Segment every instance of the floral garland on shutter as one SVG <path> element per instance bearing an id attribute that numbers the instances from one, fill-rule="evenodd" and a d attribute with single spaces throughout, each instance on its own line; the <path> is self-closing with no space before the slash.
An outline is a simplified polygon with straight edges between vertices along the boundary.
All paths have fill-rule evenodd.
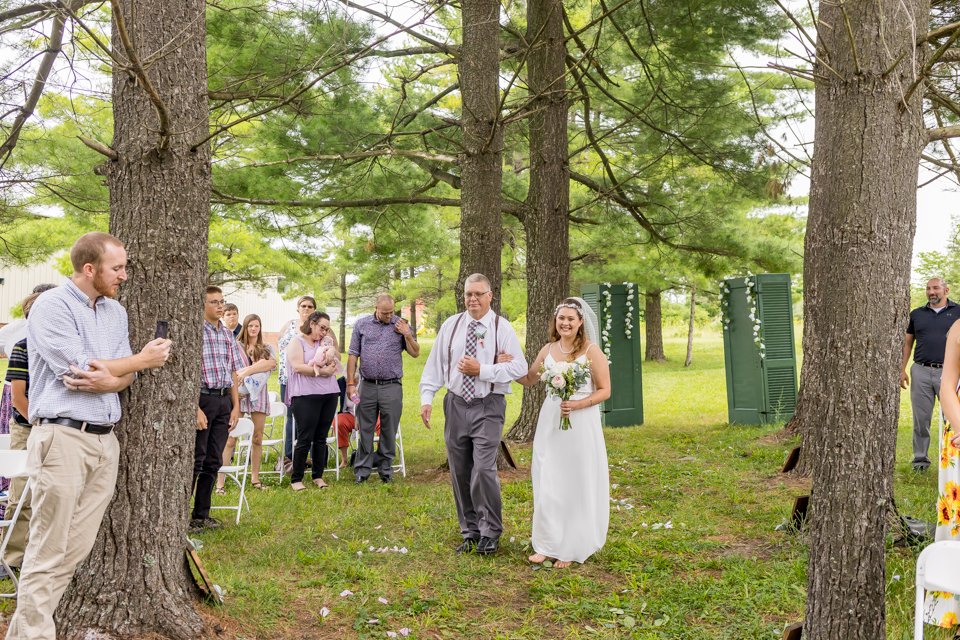
<path id="1" fill-rule="evenodd" d="M 603 346 L 603 351 L 607 357 L 608 363 L 612 362 L 611 351 L 609 340 L 610 332 L 612 329 L 612 295 L 610 291 L 611 283 L 607 282 L 602 284 L 605 288 L 601 291 L 601 303 L 603 307 L 604 325 L 601 331 Z M 634 307 L 634 301 L 636 297 L 636 284 L 629 282 L 622 282 L 626 289 L 626 310 L 624 322 L 624 335 L 627 340 L 632 340 L 632 319 Z"/>
<path id="2" fill-rule="evenodd" d="M 612 362 L 611 351 L 609 337 L 609 333 L 612 327 L 612 295 L 609 289 L 611 285 L 610 283 L 604 283 L 604 288 L 601 293 L 605 320 L 602 331 L 603 351 L 607 357 L 608 363 Z"/>
<path id="3" fill-rule="evenodd" d="M 765 359 L 765 352 L 766 348 L 763 336 L 763 328 L 760 318 L 755 278 L 751 275 L 744 278 L 744 293 L 747 305 L 748 317 L 752 324 L 753 341 L 758 346 L 760 359 Z M 724 331 L 729 331 L 731 320 L 729 299 L 731 290 L 725 281 L 720 288 L 720 299 L 721 315 Z"/>

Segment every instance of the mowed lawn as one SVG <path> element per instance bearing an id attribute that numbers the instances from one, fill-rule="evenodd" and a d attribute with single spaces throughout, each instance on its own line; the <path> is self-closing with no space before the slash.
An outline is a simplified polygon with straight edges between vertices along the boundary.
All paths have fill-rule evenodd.
<path id="1" fill-rule="evenodd" d="M 238 524 L 201 535 L 201 556 L 211 576 L 227 593 L 223 607 L 204 606 L 207 616 L 223 627 L 222 638 L 387 638 L 407 630 L 411 638 L 564 638 L 777 639 L 786 624 L 802 619 L 806 585 L 807 536 L 774 530 L 789 517 L 795 495 L 807 492 L 807 482 L 778 474 L 785 454 L 797 442 L 776 437 L 781 426 L 728 426 L 722 344 L 718 333 L 697 337 L 692 368 L 683 368 L 684 338 L 666 338 L 667 363 L 644 363 L 644 425 L 605 429 L 612 487 L 610 531 L 606 547 L 586 563 L 565 570 L 528 565 L 532 497 L 529 476 L 530 446 L 511 445 L 522 470 L 502 474 L 505 530 L 500 553 L 494 557 L 456 556 L 452 550 L 460 540 L 449 481 L 439 469 L 444 460 L 440 398 L 434 402 L 434 428 L 428 432 L 419 421 L 417 384 L 430 342 L 419 360 L 405 359 L 405 402 L 402 428 L 409 476 L 387 486 L 375 481 L 357 487 L 347 473 L 327 489 L 293 493 L 286 484 L 248 493 L 251 509 Z M 910 403 L 904 394 L 898 441 L 896 480 L 898 503 L 904 513 L 932 521 L 935 516 L 936 473 L 917 476 L 910 469 Z M 913 567 L 918 549 L 888 546 L 888 638 L 909 638 L 912 618 Z M 515 392 L 508 404 L 508 426 L 519 411 L 520 394 Z M 927 637 L 948 638 L 949 634 L 928 630 Z"/>

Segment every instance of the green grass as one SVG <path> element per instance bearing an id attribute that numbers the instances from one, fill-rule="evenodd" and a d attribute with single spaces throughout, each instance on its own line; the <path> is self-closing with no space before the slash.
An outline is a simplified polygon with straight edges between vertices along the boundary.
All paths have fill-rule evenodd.
<path id="1" fill-rule="evenodd" d="M 242 515 L 241 525 L 203 534 L 201 555 L 212 578 L 226 590 L 226 604 L 207 609 L 225 627 L 225 638 L 386 638 L 386 631 L 408 627 L 416 638 L 505 638 L 778 639 L 785 625 L 802 619 L 806 586 L 807 537 L 773 530 L 788 517 L 795 496 L 806 491 L 805 484 L 777 473 L 792 442 L 770 437 L 780 428 L 727 425 L 722 343 L 718 335 L 698 336 L 692 368 L 682 367 L 685 343 L 680 337 L 666 339 L 667 363 L 644 363 L 644 426 L 605 429 L 614 499 L 608 542 L 601 552 L 573 570 L 537 569 L 526 564 L 532 500 L 529 474 L 530 447 L 511 447 L 524 470 L 503 477 L 505 531 L 501 553 L 492 558 L 456 557 L 451 550 L 460 540 L 448 478 L 436 470 L 444 459 L 440 397 L 435 400 L 434 430 L 426 431 L 419 422 L 417 384 L 430 342 L 419 360 L 406 359 L 403 434 L 409 476 L 387 486 L 374 481 L 356 487 L 347 475 L 327 489 L 294 494 L 285 485 L 248 493 L 252 511 Z M 934 518 L 936 479 L 934 472 L 919 476 L 910 472 L 910 401 L 904 393 L 897 449 L 896 492 L 902 512 L 929 520 Z M 912 621 L 912 588 L 916 549 L 890 547 L 887 554 L 888 638 L 909 638 Z M 508 426 L 519 411 L 519 392 L 508 399 Z M 370 547 L 405 547 L 409 552 L 371 553 Z M 927 638 L 950 636 L 929 630 Z M 669 521 L 672 529 L 653 527 Z"/>

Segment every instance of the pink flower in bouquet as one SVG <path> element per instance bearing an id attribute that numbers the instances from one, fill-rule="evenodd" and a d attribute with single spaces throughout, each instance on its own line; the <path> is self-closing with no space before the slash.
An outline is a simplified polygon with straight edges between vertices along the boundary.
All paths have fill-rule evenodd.
<path id="1" fill-rule="evenodd" d="M 556 389 L 562 389 L 566 383 L 564 379 L 561 375 L 555 375 L 551 380 L 551 385 Z"/>

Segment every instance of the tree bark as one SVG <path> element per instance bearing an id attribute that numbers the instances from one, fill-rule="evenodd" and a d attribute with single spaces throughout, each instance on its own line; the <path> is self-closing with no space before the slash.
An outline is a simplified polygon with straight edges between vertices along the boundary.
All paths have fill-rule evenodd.
<path id="1" fill-rule="evenodd" d="M 413 294 L 410 306 L 410 321 L 409 323 L 414 336 L 416 336 L 418 327 L 417 324 L 418 321 L 417 316 L 417 303 L 418 299 L 416 294 Z"/>
<path id="2" fill-rule="evenodd" d="M 532 95 L 531 114 L 529 121 L 530 181 L 524 225 L 526 241 L 527 311 L 526 356 L 531 363 L 547 340 L 556 305 L 568 295 L 570 270 L 568 217 L 569 209 L 569 187 L 567 122 L 568 108 L 565 79 L 565 46 L 562 16 L 563 7 L 560 0 L 529 0 L 527 6 L 527 40 L 530 46 L 527 64 L 527 81 Z M 524 442 L 533 441 L 540 408 L 545 398 L 544 386 L 538 384 L 524 388 L 520 415 L 508 433 L 508 439 Z"/>
<path id="3" fill-rule="evenodd" d="M 483 273 L 490 281 L 493 294 L 493 309 L 500 311 L 502 231 L 500 216 L 503 134 L 499 102 L 499 21 L 500 5 L 498 0 L 463 0 L 462 5 L 463 43 L 458 67 L 462 101 L 462 116 L 463 152 L 461 156 L 461 179 L 460 273 L 455 287 L 458 309 L 464 311 L 463 291 L 465 278 L 475 272 Z"/>
<path id="4" fill-rule="evenodd" d="M 644 315 L 646 331 L 646 340 L 645 361 L 666 361 L 663 345 L 661 304 L 663 291 L 654 290 L 645 292 L 645 310 Z"/>
<path id="5" fill-rule="evenodd" d="M 340 274 L 340 296 L 339 300 L 340 304 L 339 341 L 341 353 L 345 353 L 347 349 L 346 340 L 346 325 L 347 303 L 347 275 L 345 271 Z"/>
<path id="6" fill-rule="evenodd" d="M 809 422 L 804 425 L 805 446 L 812 472 L 808 588 L 804 640 L 883 639 L 885 632 L 885 519 L 890 507 L 899 402 L 898 380 L 903 328 L 906 324 L 919 158 L 925 141 L 919 90 L 904 104 L 904 99 L 928 56 L 926 45 L 917 46 L 914 26 L 929 24 L 929 2 L 900 3 L 896 0 L 867 2 L 819 3 L 819 20 L 820 54 L 817 62 L 815 139 L 804 263 L 804 402 Z"/>
<path id="7" fill-rule="evenodd" d="M 147 72 L 169 115 L 171 136 L 161 144 L 158 108 L 148 99 L 143 85 L 121 70 L 113 75 L 114 148 L 119 158 L 107 166 L 112 232 L 125 243 L 129 258 L 128 278 L 120 296 L 129 313 L 131 346 L 136 350 L 152 338 L 157 319 L 168 320 L 175 345 L 168 363 L 160 370 L 143 373 L 122 396 L 123 418 L 117 430 L 121 451 L 117 492 L 108 510 L 91 555 L 78 571 L 57 612 L 61 638 L 128 637 L 152 632 L 174 640 L 198 637 L 203 623 L 191 604 L 195 591 L 184 560 L 188 504 L 191 494 L 197 390 L 199 385 L 202 311 L 200 301 L 206 279 L 210 184 L 210 146 L 191 149 L 190 139 L 208 128 L 204 3 L 200 0 L 140 0 L 135 6 L 128 0 L 121 3 L 127 31 L 140 60 L 164 48 Z M 118 15 L 114 13 L 113 50 L 126 51 L 118 35 Z"/>
<path id="8" fill-rule="evenodd" d="M 690 301 L 690 308 L 688 330 L 686 357 L 684 363 L 684 367 L 690 367 L 692 363 L 693 345 L 693 338 L 695 326 L 696 292 L 696 287 L 691 287 L 689 291 Z"/>

